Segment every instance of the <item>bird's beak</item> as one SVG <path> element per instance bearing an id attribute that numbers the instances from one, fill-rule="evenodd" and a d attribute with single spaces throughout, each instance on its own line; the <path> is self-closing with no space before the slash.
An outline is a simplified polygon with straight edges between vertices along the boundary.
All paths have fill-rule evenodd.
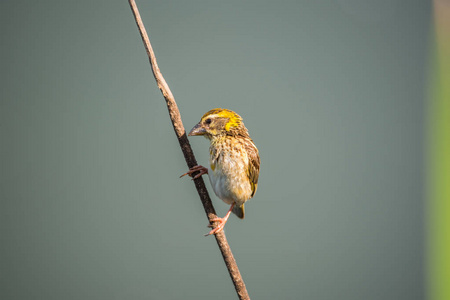
<path id="1" fill-rule="evenodd" d="M 189 133 L 188 136 L 195 136 L 204 135 L 206 132 L 205 128 L 199 123 L 196 125 L 195 125 Z"/>

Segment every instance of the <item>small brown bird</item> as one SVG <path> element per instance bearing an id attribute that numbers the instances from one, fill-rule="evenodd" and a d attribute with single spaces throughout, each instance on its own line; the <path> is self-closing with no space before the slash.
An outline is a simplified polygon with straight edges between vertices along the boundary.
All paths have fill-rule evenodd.
<path id="1" fill-rule="evenodd" d="M 224 218 L 218 218 L 212 220 L 220 222 L 218 226 L 211 230 L 207 235 L 211 235 L 222 231 L 231 213 L 232 212 L 242 219 L 245 215 L 244 205 L 246 201 L 253 197 L 257 189 L 260 166 L 260 159 L 258 150 L 254 143 L 250 137 L 241 117 L 236 113 L 228 109 L 215 108 L 204 114 L 199 123 L 190 131 L 189 136 L 197 136 L 202 135 L 210 140 L 210 164 L 208 169 L 200 165 L 191 168 L 185 175 L 191 176 L 195 172 L 200 171 L 194 178 L 198 178 L 204 174 L 208 174 L 213 190 L 218 197 L 231 206 Z"/>

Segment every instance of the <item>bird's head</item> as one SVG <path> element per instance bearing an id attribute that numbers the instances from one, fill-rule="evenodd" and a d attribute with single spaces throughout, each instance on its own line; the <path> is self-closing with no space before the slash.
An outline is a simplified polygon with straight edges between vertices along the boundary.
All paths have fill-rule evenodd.
<path id="1" fill-rule="evenodd" d="M 199 123 L 192 128 L 188 135 L 191 136 L 197 136 L 202 135 L 209 139 L 212 139 L 219 136 L 230 135 L 239 135 L 248 136 L 247 130 L 245 127 L 241 117 L 236 113 L 227 109 L 217 108 L 211 110 L 204 114 Z"/>

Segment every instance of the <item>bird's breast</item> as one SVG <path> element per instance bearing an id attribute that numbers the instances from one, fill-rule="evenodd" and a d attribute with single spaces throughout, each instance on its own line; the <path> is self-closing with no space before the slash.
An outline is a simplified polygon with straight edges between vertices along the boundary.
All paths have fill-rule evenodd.
<path id="1" fill-rule="evenodd" d="M 240 205 L 250 198 L 252 193 L 250 182 L 247 174 L 248 160 L 246 153 L 241 151 L 223 151 L 217 152 L 219 149 L 214 149 L 210 151 L 210 167 L 208 172 L 211 184 L 215 194 L 225 202 L 229 204 L 235 203 Z"/>

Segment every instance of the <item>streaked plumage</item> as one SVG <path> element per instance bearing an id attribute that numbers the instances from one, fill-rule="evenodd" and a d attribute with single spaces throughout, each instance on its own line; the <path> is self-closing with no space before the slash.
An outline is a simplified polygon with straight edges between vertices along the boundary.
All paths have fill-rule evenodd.
<path id="1" fill-rule="evenodd" d="M 208 173 L 212 187 L 216 195 L 226 203 L 231 205 L 230 210 L 223 219 L 216 219 L 222 223 L 208 234 L 214 234 L 222 230 L 231 211 L 240 218 L 244 218 L 245 214 L 244 205 L 246 201 L 253 197 L 257 189 L 260 165 L 260 159 L 258 150 L 250 137 L 241 117 L 237 113 L 226 109 L 216 108 L 208 112 L 202 117 L 200 121 L 191 131 L 188 135 L 202 135 L 210 140 L 210 155 L 209 168 L 207 169 L 201 166 L 197 166 L 191 169 L 187 174 L 191 175 L 197 171 L 201 172 L 194 177 L 194 179 L 206 173 Z"/>

